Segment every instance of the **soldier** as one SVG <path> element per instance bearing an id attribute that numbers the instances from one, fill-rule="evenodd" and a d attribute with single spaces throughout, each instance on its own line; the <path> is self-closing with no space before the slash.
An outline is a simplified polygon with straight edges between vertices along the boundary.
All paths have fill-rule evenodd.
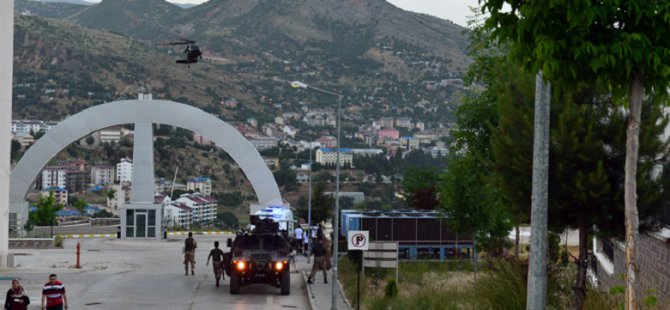
<path id="1" fill-rule="evenodd" d="M 214 245 L 215 248 L 211 250 L 209 255 L 207 259 L 206 266 L 209 264 L 210 259 L 213 259 L 213 271 L 215 276 L 216 282 L 216 287 L 219 287 L 219 282 L 221 278 L 225 279 L 225 275 L 223 273 L 223 259 L 224 255 L 223 251 L 219 247 L 219 242 L 215 240 Z"/>
<path id="2" fill-rule="evenodd" d="M 314 248 L 313 252 L 314 258 L 311 272 L 308 278 L 308 283 L 311 284 L 313 283 L 314 277 L 318 271 L 322 269 L 324 278 L 324 283 L 328 283 L 327 280 L 326 252 L 326 248 L 324 245 L 324 241 L 318 240 Z"/>
<path id="3" fill-rule="evenodd" d="M 192 232 L 188 232 L 188 237 L 185 241 L 185 244 L 183 250 L 184 255 L 185 275 L 188 275 L 188 266 L 190 262 L 191 268 L 191 275 L 194 275 L 195 261 L 195 251 L 197 247 L 197 243 L 192 237 Z"/>

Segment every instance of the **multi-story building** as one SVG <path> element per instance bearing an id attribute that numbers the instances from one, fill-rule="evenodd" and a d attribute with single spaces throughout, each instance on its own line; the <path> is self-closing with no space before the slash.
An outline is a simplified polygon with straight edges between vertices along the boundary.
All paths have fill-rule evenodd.
<path id="1" fill-rule="evenodd" d="M 378 122 L 379 128 L 386 128 L 393 127 L 394 125 L 394 121 L 393 117 L 381 117 Z"/>
<path id="2" fill-rule="evenodd" d="M 217 211 L 217 202 L 213 197 L 205 196 L 199 193 L 195 193 L 193 194 L 185 194 L 180 196 L 175 202 L 185 205 L 191 209 L 191 215 L 192 223 L 202 225 L 207 224 L 211 224 L 215 220 Z"/>
<path id="3" fill-rule="evenodd" d="M 90 180 L 92 184 L 113 184 L 115 180 L 115 167 L 110 164 L 99 164 L 91 166 Z"/>
<path id="4" fill-rule="evenodd" d="M 249 140 L 254 146 L 258 151 L 269 149 L 275 147 L 277 147 L 279 139 L 275 137 L 259 137 Z"/>
<path id="5" fill-rule="evenodd" d="M 420 131 L 424 131 L 425 129 L 425 123 L 422 121 L 417 121 L 416 124 L 416 128 Z"/>
<path id="6" fill-rule="evenodd" d="M 337 161 L 337 149 L 325 148 L 321 148 L 316 151 L 316 162 L 323 165 L 335 165 Z M 353 159 L 353 153 L 352 149 L 348 148 L 340 148 L 340 166 L 352 165 Z"/>
<path id="7" fill-rule="evenodd" d="M 48 188 L 66 188 L 66 172 L 64 168 L 59 166 L 47 166 L 42 170 L 41 177 L 41 184 L 42 190 L 46 190 Z"/>
<path id="8" fill-rule="evenodd" d="M 352 149 L 353 154 L 357 156 L 362 156 L 367 157 L 379 155 L 383 154 L 383 150 L 382 149 L 368 148 L 366 149 Z"/>
<path id="9" fill-rule="evenodd" d="M 331 136 L 323 136 L 319 138 L 315 141 L 319 142 L 322 147 L 331 148 L 333 148 L 337 146 L 337 140 L 335 137 Z"/>
<path id="10" fill-rule="evenodd" d="M 267 166 L 272 170 L 279 168 L 279 158 L 275 157 L 264 157 L 263 159 Z"/>
<path id="11" fill-rule="evenodd" d="M 395 121 L 395 127 L 405 128 L 410 129 L 412 129 L 414 125 L 413 124 L 411 118 L 407 117 L 397 117 Z"/>
<path id="12" fill-rule="evenodd" d="M 98 140 L 101 143 L 118 143 L 121 139 L 123 135 L 123 128 L 120 126 L 114 126 L 112 127 L 106 128 L 101 130 L 97 132 Z"/>
<path id="13" fill-rule="evenodd" d="M 193 224 L 192 217 L 193 209 L 184 204 L 175 201 L 171 201 L 165 206 L 164 213 L 165 221 L 164 225 L 168 227 L 178 227 L 189 228 Z"/>
<path id="14" fill-rule="evenodd" d="M 82 192 L 86 190 L 90 180 L 90 175 L 88 171 L 72 170 L 66 170 L 66 184 L 65 188 L 72 193 Z"/>
<path id="15" fill-rule="evenodd" d="M 188 180 L 187 181 L 187 190 L 191 191 L 198 192 L 205 196 L 211 196 L 212 186 L 211 179 L 207 177 L 200 177 L 196 178 L 192 178 Z"/>
<path id="16" fill-rule="evenodd" d="M 36 133 L 40 131 L 47 132 L 59 123 L 51 121 L 27 120 L 13 120 L 12 122 L 11 131 L 12 133 L 24 135 L 27 134 Z"/>
<path id="17" fill-rule="evenodd" d="M 67 205 L 68 201 L 68 193 L 67 189 L 59 187 L 51 187 L 44 189 L 41 193 L 42 197 L 49 197 L 50 193 L 52 192 L 54 193 L 55 201 L 58 204 Z"/>
<path id="18" fill-rule="evenodd" d="M 438 135 L 434 132 L 430 131 L 422 131 L 424 132 L 419 132 L 414 134 L 414 137 L 418 139 L 421 144 L 429 144 L 438 139 Z"/>
<path id="19" fill-rule="evenodd" d="M 116 165 L 116 181 L 123 183 L 131 183 L 132 181 L 133 169 L 133 163 L 131 159 L 127 158 L 122 158 L 120 162 Z"/>
<path id="20" fill-rule="evenodd" d="M 435 146 L 430 149 L 431 156 L 434 158 L 440 157 L 444 157 L 448 155 L 448 148 L 444 147 Z"/>
<path id="21" fill-rule="evenodd" d="M 414 150 L 418 149 L 420 144 L 420 140 L 414 137 L 409 136 L 405 136 L 400 138 L 400 142 L 402 147 L 406 150 Z"/>
<path id="22" fill-rule="evenodd" d="M 82 160 L 75 160 L 77 161 L 64 162 L 54 166 L 48 166 L 43 169 L 41 175 L 41 189 L 53 187 L 65 188 L 70 192 L 79 192 L 85 190 L 89 180 L 88 165 L 86 161 Z"/>
<path id="23" fill-rule="evenodd" d="M 31 145 L 35 142 L 34 136 L 33 136 L 29 134 L 18 133 L 16 134 L 12 133 L 13 136 L 12 139 L 18 141 L 21 145 L 23 148 L 27 147 Z"/>
<path id="24" fill-rule="evenodd" d="M 209 145 L 213 143 L 210 139 L 199 133 L 195 132 L 193 134 L 193 138 L 194 142 L 203 145 Z"/>
<path id="25" fill-rule="evenodd" d="M 393 128 L 386 128 L 379 130 L 378 135 L 378 137 L 379 141 L 390 140 L 396 140 L 400 137 L 400 133 L 397 129 Z"/>

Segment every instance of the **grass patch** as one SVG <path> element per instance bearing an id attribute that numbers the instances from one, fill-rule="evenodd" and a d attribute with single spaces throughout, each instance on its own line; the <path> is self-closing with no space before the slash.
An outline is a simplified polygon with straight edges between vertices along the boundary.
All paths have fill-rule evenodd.
<path id="1" fill-rule="evenodd" d="M 472 270 L 472 266 L 468 261 L 428 262 L 401 262 L 399 280 L 397 284 L 398 294 L 390 298 L 388 293 L 390 280 L 395 280 L 395 269 L 366 269 L 365 274 L 361 276 L 361 308 L 377 310 L 402 309 L 477 309 L 506 310 L 525 309 L 528 265 L 526 261 L 510 259 L 490 261 L 479 266 L 476 283 Z M 566 267 L 551 266 L 549 275 L 547 309 L 567 309 L 573 307 L 574 299 L 573 287 L 576 274 L 574 263 Z M 355 308 L 356 298 L 356 265 L 346 257 L 339 262 L 339 277 L 347 296 Z M 601 292 L 593 289 L 588 289 L 583 309 L 616 309 L 618 302 L 613 294 Z"/>

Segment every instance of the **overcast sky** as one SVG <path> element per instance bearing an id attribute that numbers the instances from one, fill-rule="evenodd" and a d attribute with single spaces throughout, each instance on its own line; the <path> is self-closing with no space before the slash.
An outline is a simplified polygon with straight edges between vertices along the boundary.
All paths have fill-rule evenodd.
<path id="1" fill-rule="evenodd" d="M 462 26 L 466 26 L 468 16 L 472 15 L 468 6 L 478 6 L 478 0 L 386 0 L 396 6 L 405 10 L 428 14 L 431 15 L 450 20 Z M 197 4 L 207 1 L 205 0 L 166 0 L 169 2 L 188 3 Z M 91 2 L 98 2 L 101 0 L 87 0 Z"/>

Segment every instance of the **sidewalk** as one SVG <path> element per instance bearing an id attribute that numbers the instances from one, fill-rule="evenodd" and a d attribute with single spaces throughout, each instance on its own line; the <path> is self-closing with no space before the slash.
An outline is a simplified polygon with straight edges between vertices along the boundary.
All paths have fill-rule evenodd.
<path id="1" fill-rule="evenodd" d="M 307 258 L 305 256 L 296 254 L 295 259 L 295 263 L 297 270 L 301 273 L 307 289 L 309 302 L 313 310 L 320 310 L 331 309 L 332 301 L 332 270 L 328 272 L 328 284 L 323 283 L 323 275 L 320 271 L 315 277 L 314 284 L 307 284 L 307 278 L 310 272 L 311 272 L 312 264 L 307 262 Z M 351 310 L 351 307 L 347 303 L 343 295 L 343 291 L 338 284 L 337 301 L 337 310 Z"/>

